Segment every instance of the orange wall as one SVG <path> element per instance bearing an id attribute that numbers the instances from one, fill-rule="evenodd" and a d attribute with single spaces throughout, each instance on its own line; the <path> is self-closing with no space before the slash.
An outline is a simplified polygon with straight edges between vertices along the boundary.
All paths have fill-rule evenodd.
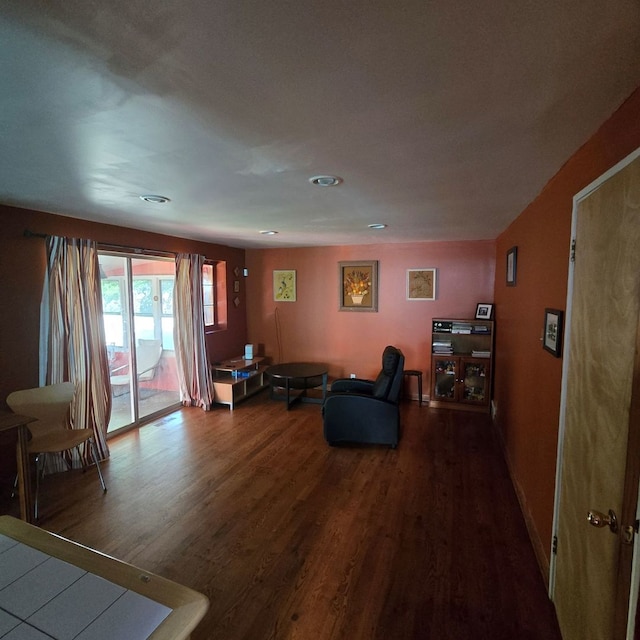
<path id="1" fill-rule="evenodd" d="M 162 251 L 200 253 L 213 260 L 225 260 L 228 279 L 234 278 L 233 269 L 244 267 L 244 250 L 101 224 L 87 222 L 68 217 L 9 207 L 0 205 L 0 299 L 3 303 L 0 319 L 0 407 L 4 405 L 5 398 L 13 390 L 38 386 L 39 309 L 45 266 L 45 240 L 38 238 L 26 238 L 23 234 L 24 230 L 52 235 L 89 238 L 105 243 Z M 241 302 L 238 307 L 228 303 L 228 329 L 207 336 L 207 345 L 212 361 L 227 358 L 242 352 L 246 337 L 246 313 L 243 286 L 239 294 L 227 294 L 240 296 Z"/>
<path id="2" fill-rule="evenodd" d="M 548 561 L 551 542 L 562 361 L 542 349 L 541 338 L 544 310 L 548 307 L 564 310 L 566 305 L 569 251 L 573 196 L 634 150 L 640 146 L 640 88 L 621 107 L 582 148 L 578 150 L 527 208 L 497 239 L 495 295 L 497 330 L 494 397 L 497 408 L 497 423 L 504 439 L 513 476 L 524 500 L 524 509 L 533 527 L 533 538 Z M 517 287 L 507 287 L 505 283 L 506 253 L 513 246 L 518 246 Z"/>
<path id="3" fill-rule="evenodd" d="M 248 333 L 250 342 L 260 345 L 260 353 L 269 356 L 275 364 L 280 361 L 323 361 L 328 363 L 330 376 L 339 377 L 353 373 L 366 378 L 375 376 L 379 370 L 382 350 L 388 343 L 397 346 L 405 353 L 405 367 L 424 371 L 424 394 L 429 390 L 431 323 L 433 317 L 473 318 L 477 302 L 493 302 L 495 243 L 491 241 L 473 242 L 444 242 L 285 249 L 247 250 Z M 378 312 L 339 312 L 339 260 L 379 260 Z M 433 301 L 406 301 L 406 269 L 437 267 L 437 299 Z M 294 269 L 297 273 L 297 302 L 273 302 L 273 269 Z"/>

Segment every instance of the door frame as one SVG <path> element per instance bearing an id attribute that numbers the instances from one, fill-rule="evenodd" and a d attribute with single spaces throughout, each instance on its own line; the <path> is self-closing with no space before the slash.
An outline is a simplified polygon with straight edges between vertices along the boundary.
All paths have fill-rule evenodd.
<path id="1" fill-rule="evenodd" d="M 567 396 L 567 383 L 570 364 L 569 359 L 569 351 L 572 315 L 572 304 L 574 281 L 574 267 L 573 254 L 576 244 L 578 207 L 581 202 L 617 173 L 640 157 L 640 148 L 638 148 L 575 195 L 573 200 L 566 309 L 565 314 L 565 330 L 563 352 L 562 374 L 555 485 L 549 579 L 549 598 L 554 601 L 556 570 L 555 540 L 557 539 L 561 492 L 562 465 L 563 461 Z M 634 632 L 636 611 L 640 589 L 640 552 L 636 534 L 636 542 L 633 546 L 633 555 L 631 565 L 631 585 L 629 597 L 629 608 L 626 625 L 627 631 L 627 639 L 632 640 Z M 625 487 L 625 496 L 623 501 L 635 516 L 633 520 L 640 517 L 639 488 L 637 474 L 632 488 L 627 480 Z M 630 424 L 639 413 L 640 400 L 637 393 L 632 393 L 630 416 Z M 639 373 L 640 359 L 636 350 L 635 380 Z M 640 321 L 636 342 L 636 346 L 640 346 Z M 621 513 L 621 522 L 628 522 L 627 514 Z M 635 493 L 632 504 L 627 494 Z M 623 577 L 618 573 L 618 585 Z"/>

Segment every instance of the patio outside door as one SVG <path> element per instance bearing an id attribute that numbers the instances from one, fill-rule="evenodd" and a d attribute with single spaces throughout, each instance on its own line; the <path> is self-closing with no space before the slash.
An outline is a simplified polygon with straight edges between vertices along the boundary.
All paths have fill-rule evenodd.
<path id="1" fill-rule="evenodd" d="M 175 262 L 170 259 L 134 256 L 100 251 L 101 284 L 105 333 L 109 358 L 112 390 L 112 412 L 108 433 L 139 423 L 179 405 L 179 386 L 177 377 L 173 339 L 173 292 L 175 276 Z"/>

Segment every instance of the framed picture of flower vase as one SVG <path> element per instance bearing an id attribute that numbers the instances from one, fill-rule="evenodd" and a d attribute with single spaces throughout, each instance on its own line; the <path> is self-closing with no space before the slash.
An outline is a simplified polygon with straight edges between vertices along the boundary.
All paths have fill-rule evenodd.
<path id="1" fill-rule="evenodd" d="M 378 308 L 378 261 L 348 261 L 339 263 L 339 311 L 363 311 L 376 312 Z"/>

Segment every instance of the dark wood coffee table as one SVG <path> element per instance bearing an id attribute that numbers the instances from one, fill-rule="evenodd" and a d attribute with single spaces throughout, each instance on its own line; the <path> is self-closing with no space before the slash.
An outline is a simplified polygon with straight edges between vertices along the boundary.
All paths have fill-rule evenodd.
<path id="1" fill-rule="evenodd" d="M 287 411 L 297 401 L 303 402 L 322 403 L 326 396 L 328 372 L 328 366 L 323 363 L 284 363 L 269 367 L 266 372 L 270 379 L 271 398 L 276 400 L 279 396 L 274 390 L 284 388 Z M 322 397 L 307 396 L 307 390 L 318 387 L 322 385 Z"/>

